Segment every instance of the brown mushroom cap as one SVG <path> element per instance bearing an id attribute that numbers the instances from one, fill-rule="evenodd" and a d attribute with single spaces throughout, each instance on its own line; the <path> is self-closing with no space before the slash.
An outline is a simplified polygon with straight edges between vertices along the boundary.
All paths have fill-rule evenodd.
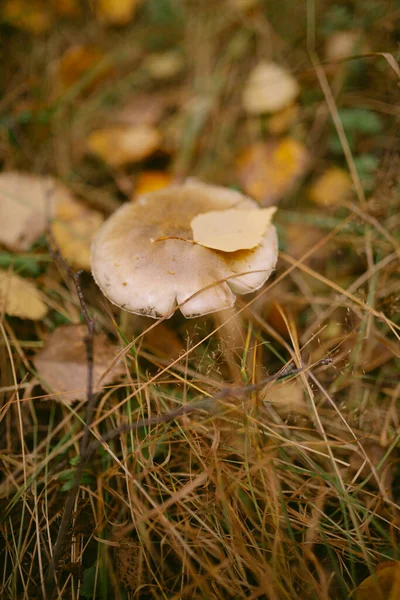
<path id="1" fill-rule="evenodd" d="M 195 215 L 211 211 L 232 209 L 260 209 L 254 201 L 239 193 L 225 188 L 189 181 L 184 184 L 171 187 L 141 196 L 137 201 L 126 203 L 105 222 L 96 235 L 92 245 L 91 260 L 93 277 L 107 298 L 113 303 L 127 311 L 156 318 L 171 315 L 177 303 L 185 317 L 194 317 L 221 310 L 233 305 L 235 301 L 235 293 L 244 294 L 258 289 L 268 278 L 276 264 L 278 251 L 277 236 L 274 225 L 269 225 L 261 243 L 253 249 L 228 252 L 213 250 L 194 243 L 190 222 Z"/>

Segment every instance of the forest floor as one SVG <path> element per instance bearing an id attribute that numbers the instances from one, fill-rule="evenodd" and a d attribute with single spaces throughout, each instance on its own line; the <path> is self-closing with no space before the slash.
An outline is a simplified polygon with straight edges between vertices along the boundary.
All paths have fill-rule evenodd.
<path id="1" fill-rule="evenodd" d="M 400 418 L 400 244 L 399 71 L 400 7 L 395 0 L 276 2 L 265 0 L 92 0 L 5 0 L 1 5 L 0 200 L 0 598 L 194 599 L 337 600 L 400 597 Z M 259 291 L 239 297 L 234 310 L 187 320 L 177 311 L 169 320 L 130 315 L 108 302 L 91 278 L 89 258 L 91 240 L 103 220 L 124 202 L 189 177 L 241 191 L 265 207 L 278 206 L 274 220 L 279 236 L 279 259 L 274 273 Z M 95 395 L 89 393 L 87 351 L 93 343 Z M 51 214 L 53 191 L 59 204 Z M 76 270 L 83 270 L 76 288 Z"/>

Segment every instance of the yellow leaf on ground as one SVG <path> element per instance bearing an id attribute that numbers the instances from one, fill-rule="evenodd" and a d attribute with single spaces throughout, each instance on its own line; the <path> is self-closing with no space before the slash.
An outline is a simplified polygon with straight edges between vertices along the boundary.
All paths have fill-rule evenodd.
<path id="1" fill-rule="evenodd" d="M 87 140 L 88 151 L 97 156 L 110 166 L 115 168 L 141 161 L 153 153 L 161 145 L 161 135 L 158 130 L 150 126 L 143 125 L 141 126 L 112 126 L 96 130 L 90 134 Z"/>
<path id="2" fill-rule="evenodd" d="M 172 78 L 182 71 L 184 64 L 183 57 L 181 53 L 175 50 L 172 50 L 161 53 L 152 53 L 147 55 L 143 63 L 143 67 L 148 70 L 149 74 L 155 79 L 160 80 L 168 79 Z"/>
<path id="3" fill-rule="evenodd" d="M 43 383 L 54 395 L 55 399 L 69 404 L 76 400 L 85 400 L 87 393 L 87 381 L 88 371 L 85 338 L 87 334 L 87 325 L 67 325 L 58 327 L 47 339 L 43 348 L 35 357 L 33 361 L 39 376 Z M 93 372 L 94 388 L 98 390 L 114 381 L 123 371 L 123 365 L 117 364 L 109 372 L 108 369 L 118 353 L 118 348 L 110 343 L 104 333 L 95 337 L 95 346 Z"/>
<path id="4" fill-rule="evenodd" d="M 258 143 L 245 149 L 239 156 L 237 162 L 239 180 L 245 192 L 265 206 L 274 203 L 278 200 L 292 188 L 298 178 L 306 171 L 308 160 L 308 153 L 304 145 L 292 138 L 287 137 L 279 141 L 271 141 L 266 144 Z"/>
<path id="5" fill-rule="evenodd" d="M 358 586 L 355 600 L 397 600 L 400 596 L 400 562 L 394 561 L 386 561 L 376 573 L 367 578 Z M 383 567 L 387 564 L 386 568 Z"/>
<path id="6" fill-rule="evenodd" d="M 74 45 L 66 50 L 62 56 L 58 64 L 58 74 L 61 86 L 64 88 L 68 88 L 78 82 L 87 74 L 94 70 L 104 60 L 104 56 L 100 49 L 95 46 L 87 45 Z M 105 79 L 111 73 L 111 65 L 105 64 L 103 68 L 94 76 L 85 90 L 92 91 L 96 85 Z"/>
<path id="7" fill-rule="evenodd" d="M 335 167 L 330 167 L 320 176 L 313 182 L 309 189 L 309 194 L 312 201 L 319 206 L 334 206 L 348 199 L 352 193 L 353 187 L 352 181 L 348 173 L 343 169 Z"/>
<path id="8" fill-rule="evenodd" d="M 24 319 L 35 320 L 40 320 L 47 314 L 47 308 L 43 301 L 39 292 L 34 284 L 11 272 L 0 270 L 0 316 L 5 312 L 6 314 Z"/>
<path id="9" fill-rule="evenodd" d="M 81 11 L 80 0 L 51 0 L 51 5 L 55 13 L 63 17 L 75 17 L 79 15 Z"/>
<path id="10" fill-rule="evenodd" d="M 18 28 L 33 34 L 42 34 L 49 30 L 52 23 L 52 14 L 47 4 L 41 0 L 7 0 L 4 5 L 2 11 L 2 17 L 4 21 Z"/>
<path id="11" fill-rule="evenodd" d="M 279 135 L 284 133 L 297 121 L 299 114 L 299 104 L 291 104 L 285 108 L 273 114 L 268 120 L 268 128 L 269 132 L 273 135 Z"/>
<path id="12" fill-rule="evenodd" d="M 99 19 L 110 25 L 121 26 L 128 24 L 132 19 L 139 3 L 139 0 L 97 0 L 97 15 Z"/>
<path id="13" fill-rule="evenodd" d="M 256 115 L 266 113 L 273 113 L 283 109 L 292 103 L 299 94 L 300 88 L 296 80 L 287 69 L 273 62 L 266 62 L 262 61 L 251 71 L 244 88 L 243 95 L 243 104 L 246 111 L 252 115 Z"/>
<path id="14" fill-rule="evenodd" d="M 90 249 L 93 237 L 104 220 L 103 215 L 98 211 L 88 208 L 76 200 L 72 197 L 65 197 L 55 208 L 54 218 L 52 222 L 52 233 L 64 259 L 78 269 L 90 270 Z"/>
<path id="15" fill-rule="evenodd" d="M 172 182 L 172 176 L 166 172 L 162 171 L 150 170 L 152 171 L 144 171 L 140 173 L 137 178 L 134 193 L 134 197 L 146 193 L 152 192 L 169 186 Z"/>
<path id="16" fill-rule="evenodd" d="M 212 211 L 200 214 L 193 218 L 190 223 L 193 233 L 193 238 L 195 242 L 205 247 L 226 252 L 234 252 L 238 250 L 251 249 L 257 246 L 261 241 L 263 236 L 271 222 L 273 216 L 276 211 L 276 207 L 271 207 L 267 209 L 253 210 L 230 209 L 221 211 Z"/>

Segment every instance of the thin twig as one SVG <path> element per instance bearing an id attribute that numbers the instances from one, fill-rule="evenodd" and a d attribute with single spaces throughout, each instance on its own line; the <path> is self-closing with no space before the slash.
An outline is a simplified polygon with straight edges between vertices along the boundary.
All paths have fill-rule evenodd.
<path id="1" fill-rule="evenodd" d="M 44 598 L 46 600 L 55 596 L 57 589 L 56 575 L 59 563 L 63 555 L 66 537 L 71 522 L 84 468 L 87 464 L 89 457 L 89 448 L 90 430 L 93 420 L 96 398 L 93 388 L 94 340 L 94 321 L 89 315 L 80 284 L 80 276 L 82 271 L 74 272 L 63 258 L 49 226 L 48 231 L 49 249 L 56 263 L 60 264 L 65 268 L 68 275 L 73 279 L 80 304 L 82 315 L 87 325 L 88 333 L 84 340 L 86 348 L 87 360 L 87 404 L 84 431 L 80 444 L 80 460 L 76 468 L 73 484 L 69 492 L 64 509 L 56 541 L 53 548 L 49 571 L 46 582 Z"/>
<path id="2" fill-rule="evenodd" d="M 214 412 L 216 402 L 231 397 L 236 397 L 256 391 L 263 387 L 268 383 L 301 373 L 317 366 L 328 365 L 332 363 L 332 358 L 324 358 L 310 366 L 304 366 L 296 369 L 294 365 L 290 365 L 278 373 L 267 377 L 263 379 L 258 383 L 240 387 L 225 387 L 212 397 L 202 399 L 193 403 L 179 407 L 157 417 L 149 417 L 138 420 L 137 422 L 128 424 L 110 431 L 99 439 L 91 443 L 88 448 L 88 454 L 90 458 L 102 445 L 123 433 L 131 432 L 148 426 L 171 422 L 183 416 L 186 416 L 196 412 L 205 411 Z"/>

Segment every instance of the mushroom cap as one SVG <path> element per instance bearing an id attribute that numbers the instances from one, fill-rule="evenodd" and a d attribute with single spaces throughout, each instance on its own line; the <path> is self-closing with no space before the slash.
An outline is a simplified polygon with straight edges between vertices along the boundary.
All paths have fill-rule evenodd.
<path id="1" fill-rule="evenodd" d="M 126 311 L 153 317 L 171 316 L 177 303 L 185 317 L 194 317 L 218 311 L 233 305 L 235 301 L 235 294 L 245 294 L 258 289 L 268 278 L 277 263 L 278 245 L 276 230 L 273 225 L 269 225 L 260 244 L 253 249 L 225 252 L 210 249 L 194 243 L 190 222 L 196 215 L 211 211 L 235 208 L 259 210 L 259 206 L 252 200 L 238 192 L 189 180 L 185 183 L 140 196 L 135 202 L 128 202 L 116 211 L 101 227 L 94 238 L 91 253 L 92 273 L 97 284 L 109 300 Z"/>

